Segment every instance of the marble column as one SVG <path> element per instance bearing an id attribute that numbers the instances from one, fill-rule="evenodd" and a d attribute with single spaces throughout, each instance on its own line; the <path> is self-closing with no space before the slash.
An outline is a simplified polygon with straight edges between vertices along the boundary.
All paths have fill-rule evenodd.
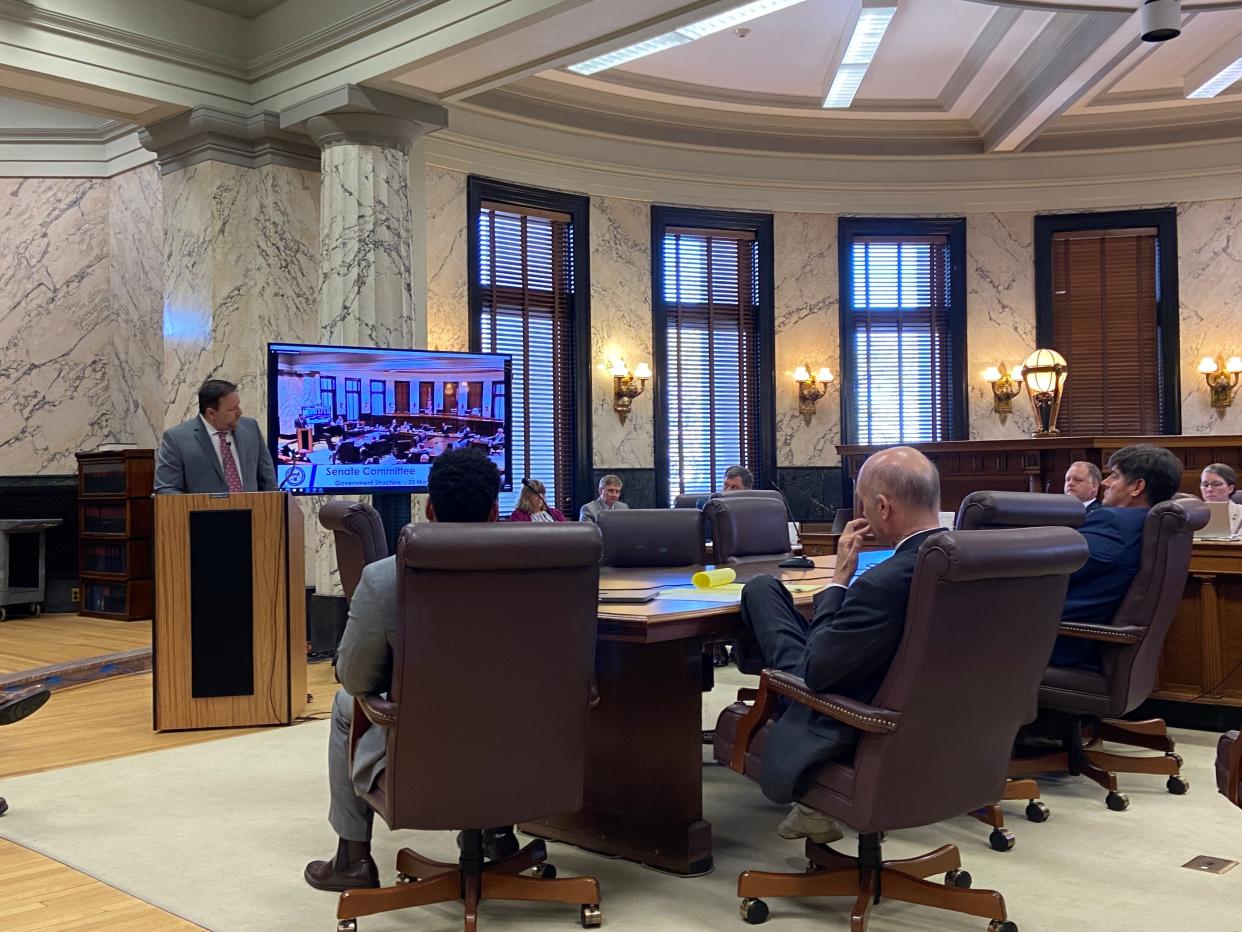
<path id="1" fill-rule="evenodd" d="M 266 343 L 270 341 L 311 342 L 317 337 L 318 277 L 318 157 L 308 139 L 280 130 L 274 113 L 245 118 L 201 107 L 144 130 L 142 144 L 157 153 L 161 175 L 164 228 L 164 426 L 173 426 L 197 413 L 196 387 L 209 377 L 225 378 L 239 384 L 244 412 L 266 429 Z"/>
<path id="2" fill-rule="evenodd" d="M 281 112 L 281 127 L 305 131 L 322 150 L 321 169 L 319 340 L 327 344 L 405 348 L 427 345 L 426 301 L 413 295 L 412 242 L 424 247 L 419 260 L 425 264 L 425 235 L 414 236 L 413 202 L 420 206 L 419 226 L 425 226 L 425 197 L 411 197 L 411 153 L 418 173 L 424 169 L 419 141 L 425 133 L 445 126 L 446 114 L 442 107 L 350 84 Z M 331 536 L 311 521 L 320 538 L 315 547 L 315 586 L 320 595 L 341 592 Z"/>

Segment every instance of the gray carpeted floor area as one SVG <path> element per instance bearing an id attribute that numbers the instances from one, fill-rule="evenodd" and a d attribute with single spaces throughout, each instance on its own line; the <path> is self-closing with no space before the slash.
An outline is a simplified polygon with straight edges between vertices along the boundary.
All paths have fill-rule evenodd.
<path id="1" fill-rule="evenodd" d="M 38 850 L 212 930 L 333 930 L 335 897 L 306 887 L 300 876 L 306 860 L 329 855 L 336 843 L 324 818 L 327 802 L 324 762 L 327 722 L 316 723 L 10 780 L 4 785 L 14 809 L 0 821 L 0 836 Z M 1019 838 L 1015 850 L 1001 855 L 988 849 L 986 827 L 966 817 L 889 837 L 886 854 L 896 857 L 918 854 L 949 841 L 958 845 L 976 886 L 1000 889 L 1021 932 L 1172 930 L 1179 932 L 1242 932 L 1242 867 L 1216 877 L 1179 867 L 1197 853 L 1242 861 L 1242 815 L 1215 792 L 1211 768 L 1216 735 L 1181 731 L 1176 736 L 1193 787 L 1183 798 L 1166 794 L 1162 778 L 1137 776 L 1122 781 L 1133 803 L 1126 813 L 1108 811 L 1101 791 L 1086 779 L 1055 779 L 1042 783 L 1053 817 L 1042 826 L 1025 822 L 1020 803 L 1009 804 L 1008 822 Z M 708 765 L 704 774 L 706 816 L 714 825 L 716 871 L 702 878 L 679 879 L 561 845 L 550 845 L 550 857 L 562 876 L 591 873 L 602 883 L 605 929 L 670 932 L 746 928 L 737 914 L 736 877 L 742 869 L 801 870 L 801 844 L 778 839 L 774 831 L 784 809 L 764 801 L 755 785 L 719 766 Z M 771 900 L 771 932 L 848 929 L 848 902 Z M 482 929 L 577 929 L 574 907 L 485 903 L 479 918 Z M 871 931 L 986 929 L 986 921 L 886 903 L 874 910 Z M 391 833 L 379 828 L 375 852 L 386 882 L 392 882 L 395 851 L 405 844 L 447 860 L 456 856 L 451 833 Z M 360 932 L 406 929 L 435 932 L 461 929 L 460 910 L 448 905 L 360 920 Z M 708 723 L 745 680 L 729 668 L 705 703 Z"/>

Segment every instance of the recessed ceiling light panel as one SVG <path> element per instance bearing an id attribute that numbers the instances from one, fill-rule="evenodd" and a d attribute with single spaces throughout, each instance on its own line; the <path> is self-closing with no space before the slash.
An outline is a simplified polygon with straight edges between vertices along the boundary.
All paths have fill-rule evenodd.
<path id="1" fill-rule="evenodd" d="M 1234 61 L 1193 91 L 1186 95 L 1188 99 L 1205 99 L 1214 97 L 1218 95 L 1242 78 L 1242 57 Z"/>
<path id="2" fill-rule="evenodd" d="M 581 75 L 588 75 L 620 65 L 672 47 L 688 43 L 691 39 L 674 32 L 652 38 L 600 56 L 587 61 L 569 66 L 569 70 Z"/>
<path id="3" fill-rule="evenodd" d="M 800 3 L 805 0 L 758 0 L 690 25 L 678 28 L 676 32 L 692 39 L 697 39 Z"/>
<path id="4" fill-rule="evenodd" d="M 856 23 L 841 64 L 824 101 L 823 108 L 848 108 L 851 104 L 869 65 L 873 59 L 896 11 L 896 6 L 863 7 Z"/>

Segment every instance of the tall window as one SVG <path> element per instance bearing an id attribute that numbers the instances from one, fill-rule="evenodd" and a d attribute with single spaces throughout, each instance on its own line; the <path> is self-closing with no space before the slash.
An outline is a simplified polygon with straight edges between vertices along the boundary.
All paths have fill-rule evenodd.
<path id="1" fill-rule="evenodd" d="M 358 420 L 360 412 L 361 379 L 345 377 L 345 397 L 346 405 L 345 416 L 347 420 Z"/>
<path id="2" fill-rule="evenodd" d="M 1171 209 L 1120 213 L 1036 217 L 1038 316 L 1039 345 L 1053 347 L 1065 356 L 1069 371 L 1057 426 L 1063 435 L 1145 435 L 1178 432 L 1177 376 L 1176 215 Z"/>
<path id="3" fill-rule="evenodd" d="M 963 277 L 964 255 L 964 221 L 848 220 L 840 222 L 842 371 L 844 432 L 851 442 L 863 444 L 911 443 L 958 439 L 966 436 L 964 369 L 965 293 Z"/>
<path id="4" fill-rule="evenodd" d="M 539 478 L 545 485 L 547 501 L 569 513 L 585 496 L 579 484 L 590 481 L 588 398 L 582 379 L 588 374 L 588 349 L 585 199 L 470 179 L 472 285 L 471 290 L 472 346 L 476 351 L 505 353 L 512 357 L 510 468 L 513 492 L 501 494 L 502 511 L 511 510 L 521 492 L 521 477 Z"/>
<path id="5" fill-rule="evenodd" d="M 337 415 L 337 405 L 336 376 L 320 376 L 320 406 L 334 419 Z"/>
<path id="6" fill-rule="evenodd" d="M 372 379 L 369 385 L 370 405 L 372 414 L 382 414 L 386 413 L 386 383 L 382 380 L 376 380 Z"/>
<path id="7" fill-rule="evenodd" d="M 750 469 L 761 486 L 775 480 L 772 452 L 774 447 L 771 382 L 760 378 L 761 371 L 771 373 L 773 330 L 771 307 L 771 217 L 700 212 L 653 207 L 653 277 L 657 372 L 662 390 L 657 401 L 657 482 L 660 496 L 671 503 L 677 494 L 707 492 L 718 489 L 724 470 L 737 463 Z"/>

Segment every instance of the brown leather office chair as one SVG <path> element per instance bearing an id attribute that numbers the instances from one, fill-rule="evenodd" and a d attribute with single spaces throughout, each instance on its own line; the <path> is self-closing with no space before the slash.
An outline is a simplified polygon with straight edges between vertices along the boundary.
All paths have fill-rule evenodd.
<path id="1" fill-rule="evenodd" d="M 334 500 L 325 503 L 320 509 L 318 518 L 322 527 L 333 532 L 340 578 L 346 599 L 351 600 L 364 567 L 388 556 L 388 545 L 379 513 L 368 503 Z"/>
<path id="2" fill-rule="evenodd" d="M 600 544 L 598 531 L 592 524 L 431 524 L 407 525 L 398 545 L 397 632 L 390 699 L 373 695 L 356 698 L 350 752 L 367 727 L 387 726 L 387 765 L 364 798 L 392 829 L 463 829 L 462 854 L 457 864 L 431 861 L 406 848 L 397 856 L 398 886 L 344 892 L 338 904 L 339 930 L 353 930 L 358 917 L 402 908 L 463 900 L 466 932 L 474 931 L 480 898 L 550 901 L 580 905 L 584 927 L 600 925 L 599 884 L 592 878 L 557 879 L 545 864 L 541 876 L 519 876 L 521 871 L 543 865 L 545 844 L 537 840 L 505 860 L 483 864 L 482 829 L 576 811 L 582 805 L 586 729 L 596 630 Z M 502 593 L 503 607 L 470 600 L 468 593 Z M 539 727 L 530 727 L 533 709 Z"/>
<path id="3" fill-rule="evenodd" d="M 674 500 L 674 509 L 680 509 L 693 508 L 698 509 L 702 507 L 710 497 L 710 493 L 683 493 L 677 495 Z"/>
<path id="4" fill-rule="evenodd" d="M 955 523 L 956 530 L 967 530 L 1058 526 L 1076 528 L 1084 522 L 1086 515 L 1082 503 L 1072 496 L 1061 494 L 1030 493 L 995 491 L 979 491 L 968 494 L 960 504 Z"/>
<path id="5" fill-rule="evenodd" d="M 968 494 L 959 506 L 955 526 L 959 530 L 993 530 L 1032 527 L 1078 527 L 1085 521 L 1085 509 L 1077 499 L 1063 494 L 1029 493 L 998 491 L 978 491 Z M 1005 801 L 1027 800 L 1025 815 L 1029 821 L 1040 823 L 1047 820 L 1051 812 L 1040 798 L 1040 788 L 1033 778 L 1009 780 L 1001 799 Z M 998 803 L 972 811 L 971 815 L 992 828 L 988 841 L 993 850 L 1003 852 L 1012 850 L 1016 842 L 1014 835 L 1005 827 L 1004 814 Z"/>
<path id="6" fill-rule="evenodd" d="M 1129 722 L 1117 720 L 1146 700 L 1154 688 L 1164 639 L 1176 615 L 1187 580 L 1194 531 L 1207 524 L 1208 509 L 1188 500 L 1162 502 L 1151 509 L 1144 525 L 1139 569 L 1111 624 L 1063 623 L 1060 634 L 1097 640 L 1102 646 L 1102 670 L 1048 666 L 1039 693 L 1039 707 L 1061 713 L 1066 723 L 1061 751 L 1013 760 L 1009 774 L 1014 777 L 1063 772 L 1085 775 L 1107 789 L 1106 804 L 1118 812 L 1127 808 L 1130 800 L 1117 790 L 1117 772 L 1167 775 L 1167 790 L 1180 796 L 1190 785 L 1180 774 L 1181 759 L 1162 719 Z M 1162 752 L 1160 756 L 1122 756 L 1101 750 L 1104 740 Z"/>
<path id="7" fill-rule="evenodd" d="M 1239 737 L 1239 731 L 1235 730 L 1221 736 L 1218 742 L 1215 766 L 1218 791 L 1236 806 L 1242 807 L 1242 741 Z"/>
<path id="8" fill-rule="evenodd" d="M 613 567 L 655 567 L 700 565 L 704 562 L 704 522 L 702 513 L 695 509 L 675 509 L 636 509 L 604 511 L 599 515 L 598 525 L 603 542 L 601 565 Z"/>
<path id="9" fill-rule="evenodd" d="M 852 758 L 827 762 L 801 801 L 859 831 L 857 858 L 808 841 L 806 873 L 743 872 L 737 881 L 743 917 L 755 924 L 768 915 L 761 896 L 855 896 L 851 930 L 865 929 L 868 909 L 884 897 L 992 919 L 991 932 L 1016 932 L 998 892 L 971 889 L 956 846 L 946 845 L 918 858 L 885 862 L 880 849 L 882 832 L 932 824 L 996 800 L 1003 785 L 1014 733 L 1031 716 L 1038 684 L 1055 637 L 1069 574 L 1085 563 L 1088 550 L 1080 535 L 1062 527 L 1020 530 L 949 532 L 932 536 L 921 546 L 912 582 L 903 638 L 883 683 L 871 704 L 836 695 L 811 693 L 802 680 L 779 671 L 765 671 L 753 709 L 739 702 L 723 712 L 717 724 L 716 759 L 756 780 L 778 699 L 805 705 L 862 732 Z M 945 872 L 944 886 L 924 879 Z"/>
<path id="10" fill-rule="evenodd" d="M 718 566 L 788 555 L 790 551 L 788 524 L 788 514 L 783 497 L 776 491 L 761 496 L 736 492 L 712 497 L 704 507 L 703 512 L 710 524 L 713 547 L 713 563 Z M 764 490 L 746 490 L 751 492 Z"/>

